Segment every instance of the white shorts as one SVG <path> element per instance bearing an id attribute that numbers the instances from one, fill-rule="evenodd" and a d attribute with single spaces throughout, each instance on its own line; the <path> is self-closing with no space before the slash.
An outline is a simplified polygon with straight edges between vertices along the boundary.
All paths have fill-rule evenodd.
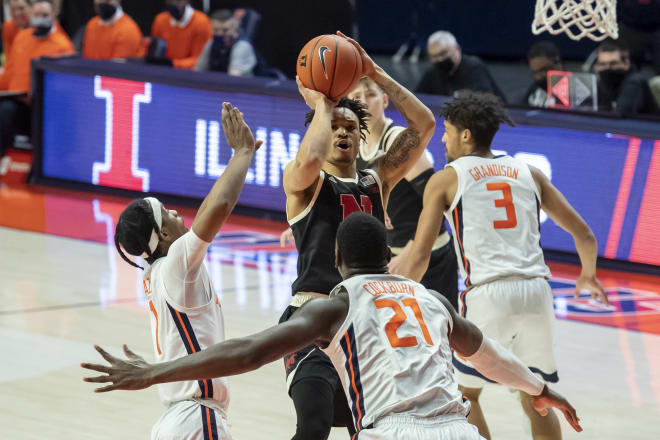
<path id="1" fill-rule="evenodd" d="M 394 415 L 380 419 L 374 424 L 374 428 L 366 429 L 359 432 L 356 438 L 358 440 L 381 440 L 404 439 L 429 440 L 481 440 L 483 439 L 478 432 L 477 428 L 467 422 L 466 418 L 462 416 L 455 418 L 448 419 L 443 417 L 431 418 L 421 418 L 398 415 Z"/>
<path id="2" fill-rule="evenodd" d="M 527 366 L 544 381 L 554 383 L 558 381 L 557 368 L 553 350 L 554 324 L 553 294 L 547 281 L 543 278 L 524 279 L 518 278 L 506 278 L 474 287 L 460 295 L 459 303 L 461 315 L 477 325 L 484 335 L 492 338 L 511 351 Z M 453 363 L 457 371 L 457 379 L 460 385 L 470 388 L 482 388 L 488 380 L 474 369 L 471 364 L 455 354 Z"/>
<path id="3" fill-rule="evenodd" d="M 219 412 L 201 404 L 193 400 L 185 400 L 172 405 L 167 410 L 159 419 L 153 427 L 151 434 L 151 440 L 231 440 L 231 436 L 228 423 L 224 417 Z"/>

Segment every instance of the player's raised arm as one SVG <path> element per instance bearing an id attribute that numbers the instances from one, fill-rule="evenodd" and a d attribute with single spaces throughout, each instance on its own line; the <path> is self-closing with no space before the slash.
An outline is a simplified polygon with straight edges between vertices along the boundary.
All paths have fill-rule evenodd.
<path id="1" fill-rule="evenodd" d="M 541 206 L 553 221 L 563 229 L 570 233 L 573 238 L 577 252 L 581 262 L 581 273 L 576 285 L 576 297 L 584 289 L 590 291 L 594 299 L 599 298 L 605 305 L 609 305 L 608 297 L 596 276 L 596 265 L 598 253 L 598 245 L 594 234 L 587 224 L 562 194 L 539 169 L 529 165 L 531 173 L 541 194 Z"/>
<path id="2" fill-rule="evenodd" d="M 301 143 L 295 159 L 288 164 L 285 170 L 283 180 L 284 191 L 288 195 L 303 192 L 315 183 L 319 176 L 321 169 L 331 147 L 332 131 L 331 123 L 334 104 L 321 93 L 303 86 L 300 80 L 296 78 L 299 91 L 306 103 L 313 111 L 313 117 Z"/>
<path id="3" fill-rule="evenodd" d="M 345 38 L 354 45 L 362 57 L 363 75 L 371 77 L 388 96 L 407 121 L 407 128 L 400 133 L 393 142 L 387 153 L 380 161 L 378 167 L 378 172 L 382 182 L 388 192 L 399 182 L 418 161 L 431 138 L 435 129 L 435 118 L 431 110 L 427 107 L 408 90 L 393 79 L 379 66 L 373 61 L 362 47 L 354 40 L 337 31 L 338 36 Z"/>
<path id="4" fill-rule="evenodd" d="M 451 201 L 450 195 L 455 194 L 457 182 L 456 172 L 453 168 L 449 167 L 436 173 L 429 180 L 424 191 L 423 208 L 419 218 L 415 235 L 412 246 L 407 258 L 398 266 L 396 273 L 419 282 L 428 268 L 432 247 L 438 235 L 442 225 L 444 212 Z"/>
<path id="5" fill-rule="evenodd" d="M 429 290 L 436 298 L 442 302 L 452 318 L 453 326 L 449 336 L 450 346 L 459 354 L 471 362 L 475 369 L 486 377 L 503 385 L 517 389 L 533 396 L 532 403 L 536 411 L 545 417 L 548 408 L 555 407 L 562 411 L 567 421 L 576 431 L 581 432 L 582 430 L 575 410 L 567 400 L 553 391 L 519 360 L 515 355 L 495 341 L 485 336 L 477 326 L 460 316 L 446 298 L 437 292 Z"/>
<path id="6" fill-rule="evenodd" d="M 297 350 L 316 342 L 329 342 L 337 328 L 345 319 L 348 308 L 348 304 L 344 298 L 336 298 L 311 300 L 286 322 L 247 337 L 228 340 L 198 352 L 173 361 L 156 364 L 148 364 L 143 359 L 124 348 L 127 359 L 118 359 L 96 345 L 97 350 L 110 365 L 105 365 L 82 363 L 81 367 L 107 374 L 100 376 L 83 378 L 85 382 L 112 383 L 94 391 L 103 392 L 121 389 L 126 390 L 138 390 L 160 383 L 190 380 L 197 380 L 234 375 L 254 370 Z"/>
<path id="7" fill-rule="evenodd" d="M 254 154 L 261 145 L 263 141 L 255 141 L 252 132 L 244 120 L 243 114 L 235 107 L 224 101 L 222 109 L 222 125 L 228 144 L 235 152 L 224 171 L 202 203 L 192 224 L 193 231 L 199 238 L 207 242 L 211 242 L 235 206 L 243 187 L 246 175 Z"/>

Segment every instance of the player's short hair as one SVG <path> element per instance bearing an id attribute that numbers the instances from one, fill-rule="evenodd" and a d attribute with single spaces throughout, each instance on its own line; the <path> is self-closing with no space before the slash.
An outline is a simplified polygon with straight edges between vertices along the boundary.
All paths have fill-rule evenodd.
<path id="1" fill-rule="evenodd" d="M 530 59 L 541 57 L 544 57 L 550 59 L 561 59 L 559 49 L 555 44 L 550 41 L 545 40 L 537 42 L 530 47 L 527 53 L 527 58 Z"/>
<path id="2" fill-rule="evenodd" d="M 469 129 L 475 142 L 475 147 L 482 150 L 490 148 L 491 143 L 495 135 L 499 128 L 500 123 L 504 123 L 511 126 L 516 126 L 505 110 L 500 99 L 492 93 L 484 92 L 477 92 L 466 90 L 460 90 L 454 99 L 446 104 L 442 112 L 443 116 L 447 121 L 461 130 Z"/>
<path id="3" fill-rule="evenodd" d="M 365 104 L 358 100 L 345 97 L 339 100 L 335 108 L 346 108 L 355 113 L 358 119 L 360 133 L 360 137 L 364 140 L 366 140 L 366 136 L 369 132 L 367 124 L 367 120 L 371 115 L 367 112 Z M 312 110 L 306 114 L 305 121 L 305 126 L 310 125 L 316 111 Z"/>
<path id="4" fill-rule="evenodd" d="M 427 41 L 427 45 L 431 45 L 437 43 L 447 46 L 453 46 L 451 47 L 458 46 L 457 41 L 453 34 L 447 31 L 436 31 L 430 35 Z"/>
<path id="5" fill-rule="evenodd" d="M 124 210 L 120 216 L 116 226 L 114 239 L 116 248 L 121 257 L 132 266 L 139 268 L 144 269 L 129 259 L 122 250 L 122 246 L 130 255 L 137 256 L 147 253 L 146 261 L 151 264 L 161 256 L 160 245 L 152 254 L 149 248 L 149 241 L 153 230 L 160 232 L 150 204 L 144 199 L 135 199 Z"/>
<path id="6" fill-rule="evenodd" d="M 213 11 L 211 15 L 210 14 L 210 19 L 213 20 L 224 22 L 229 20 L 233 18 L 234 17 L 234 13 L 229 9 L 220 9 Z"/>
<path id="7" fill-rule="evenodd" d="M 353 267 L 377 267 L 387 263 L 390 254 L 387 243 L 386 230 L 384 224 L 376 218 L 363 212 L 356 212 L 349 215 L 339 226 L 336 237 L 338 252 L 341 259 L 346 265 Z"/>

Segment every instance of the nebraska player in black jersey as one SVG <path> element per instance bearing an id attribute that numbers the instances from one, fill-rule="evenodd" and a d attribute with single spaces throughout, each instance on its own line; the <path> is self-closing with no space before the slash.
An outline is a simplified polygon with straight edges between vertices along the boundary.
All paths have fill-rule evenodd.
<path id="1" fill-rule="evenodd" d="M 407 121 L 407 128 L 401 131 L 386 154 L 374 164 L 372 170 L 356 170 L 356 161 L 360 140 L 367 133 L 366 120 L 368 115 L 360 102 L 348 99 L 333 103 L 320 93 L 306 88 L 298 81 L 299 91 L 312 111 L 307 118 L 309 126 L 295 159 L 288 164 L 284 173 L 284 189 L 287 196 L 286 211 L 298 251 L 298 277 L 293 285 L 293 300 L 282 316 L 280 322 L 287 321 L 298 308 L 314 297 L 326 296 L 342 279 L 334 264 L 334 240 L 340 222 L 352 212 L 363 211 L 373 215 L 384 223 L 384 212 L 391 190 L 408 172 L 421 156 L 435 129 L 435 118 L 431 111 L 410 92 L 396 82 L 366 54 L 357 42 L 338 33 L 357 48 L 362 58 L 363 67 L 362 76 L 368 76 L 385 91 Z M 353 421 L 338 376 L 329 358 L 313 345 L 285 357 L 288 389 L 297 411 L 297 429 L 294 439 L 326 439 L 332 426 L 348 426 L 349 432 L 354 433 Z"/>

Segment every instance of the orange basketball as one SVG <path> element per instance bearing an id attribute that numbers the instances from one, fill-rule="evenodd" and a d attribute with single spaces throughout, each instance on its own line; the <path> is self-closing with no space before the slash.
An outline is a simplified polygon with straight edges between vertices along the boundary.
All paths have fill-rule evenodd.
<path id="1" fill-rule="evenodd" d="M 347 95 L 357 84 L 360 78 L 362 70 L 362 61 L 357 49 L 350 43 L 337 35 L 321 35 L 308 42 L 300 52 L 297 63 L 297 74 L 303 85 L 308 88 L 313 89 L 322 93 L 332 100 L 337 100 Z"/>

